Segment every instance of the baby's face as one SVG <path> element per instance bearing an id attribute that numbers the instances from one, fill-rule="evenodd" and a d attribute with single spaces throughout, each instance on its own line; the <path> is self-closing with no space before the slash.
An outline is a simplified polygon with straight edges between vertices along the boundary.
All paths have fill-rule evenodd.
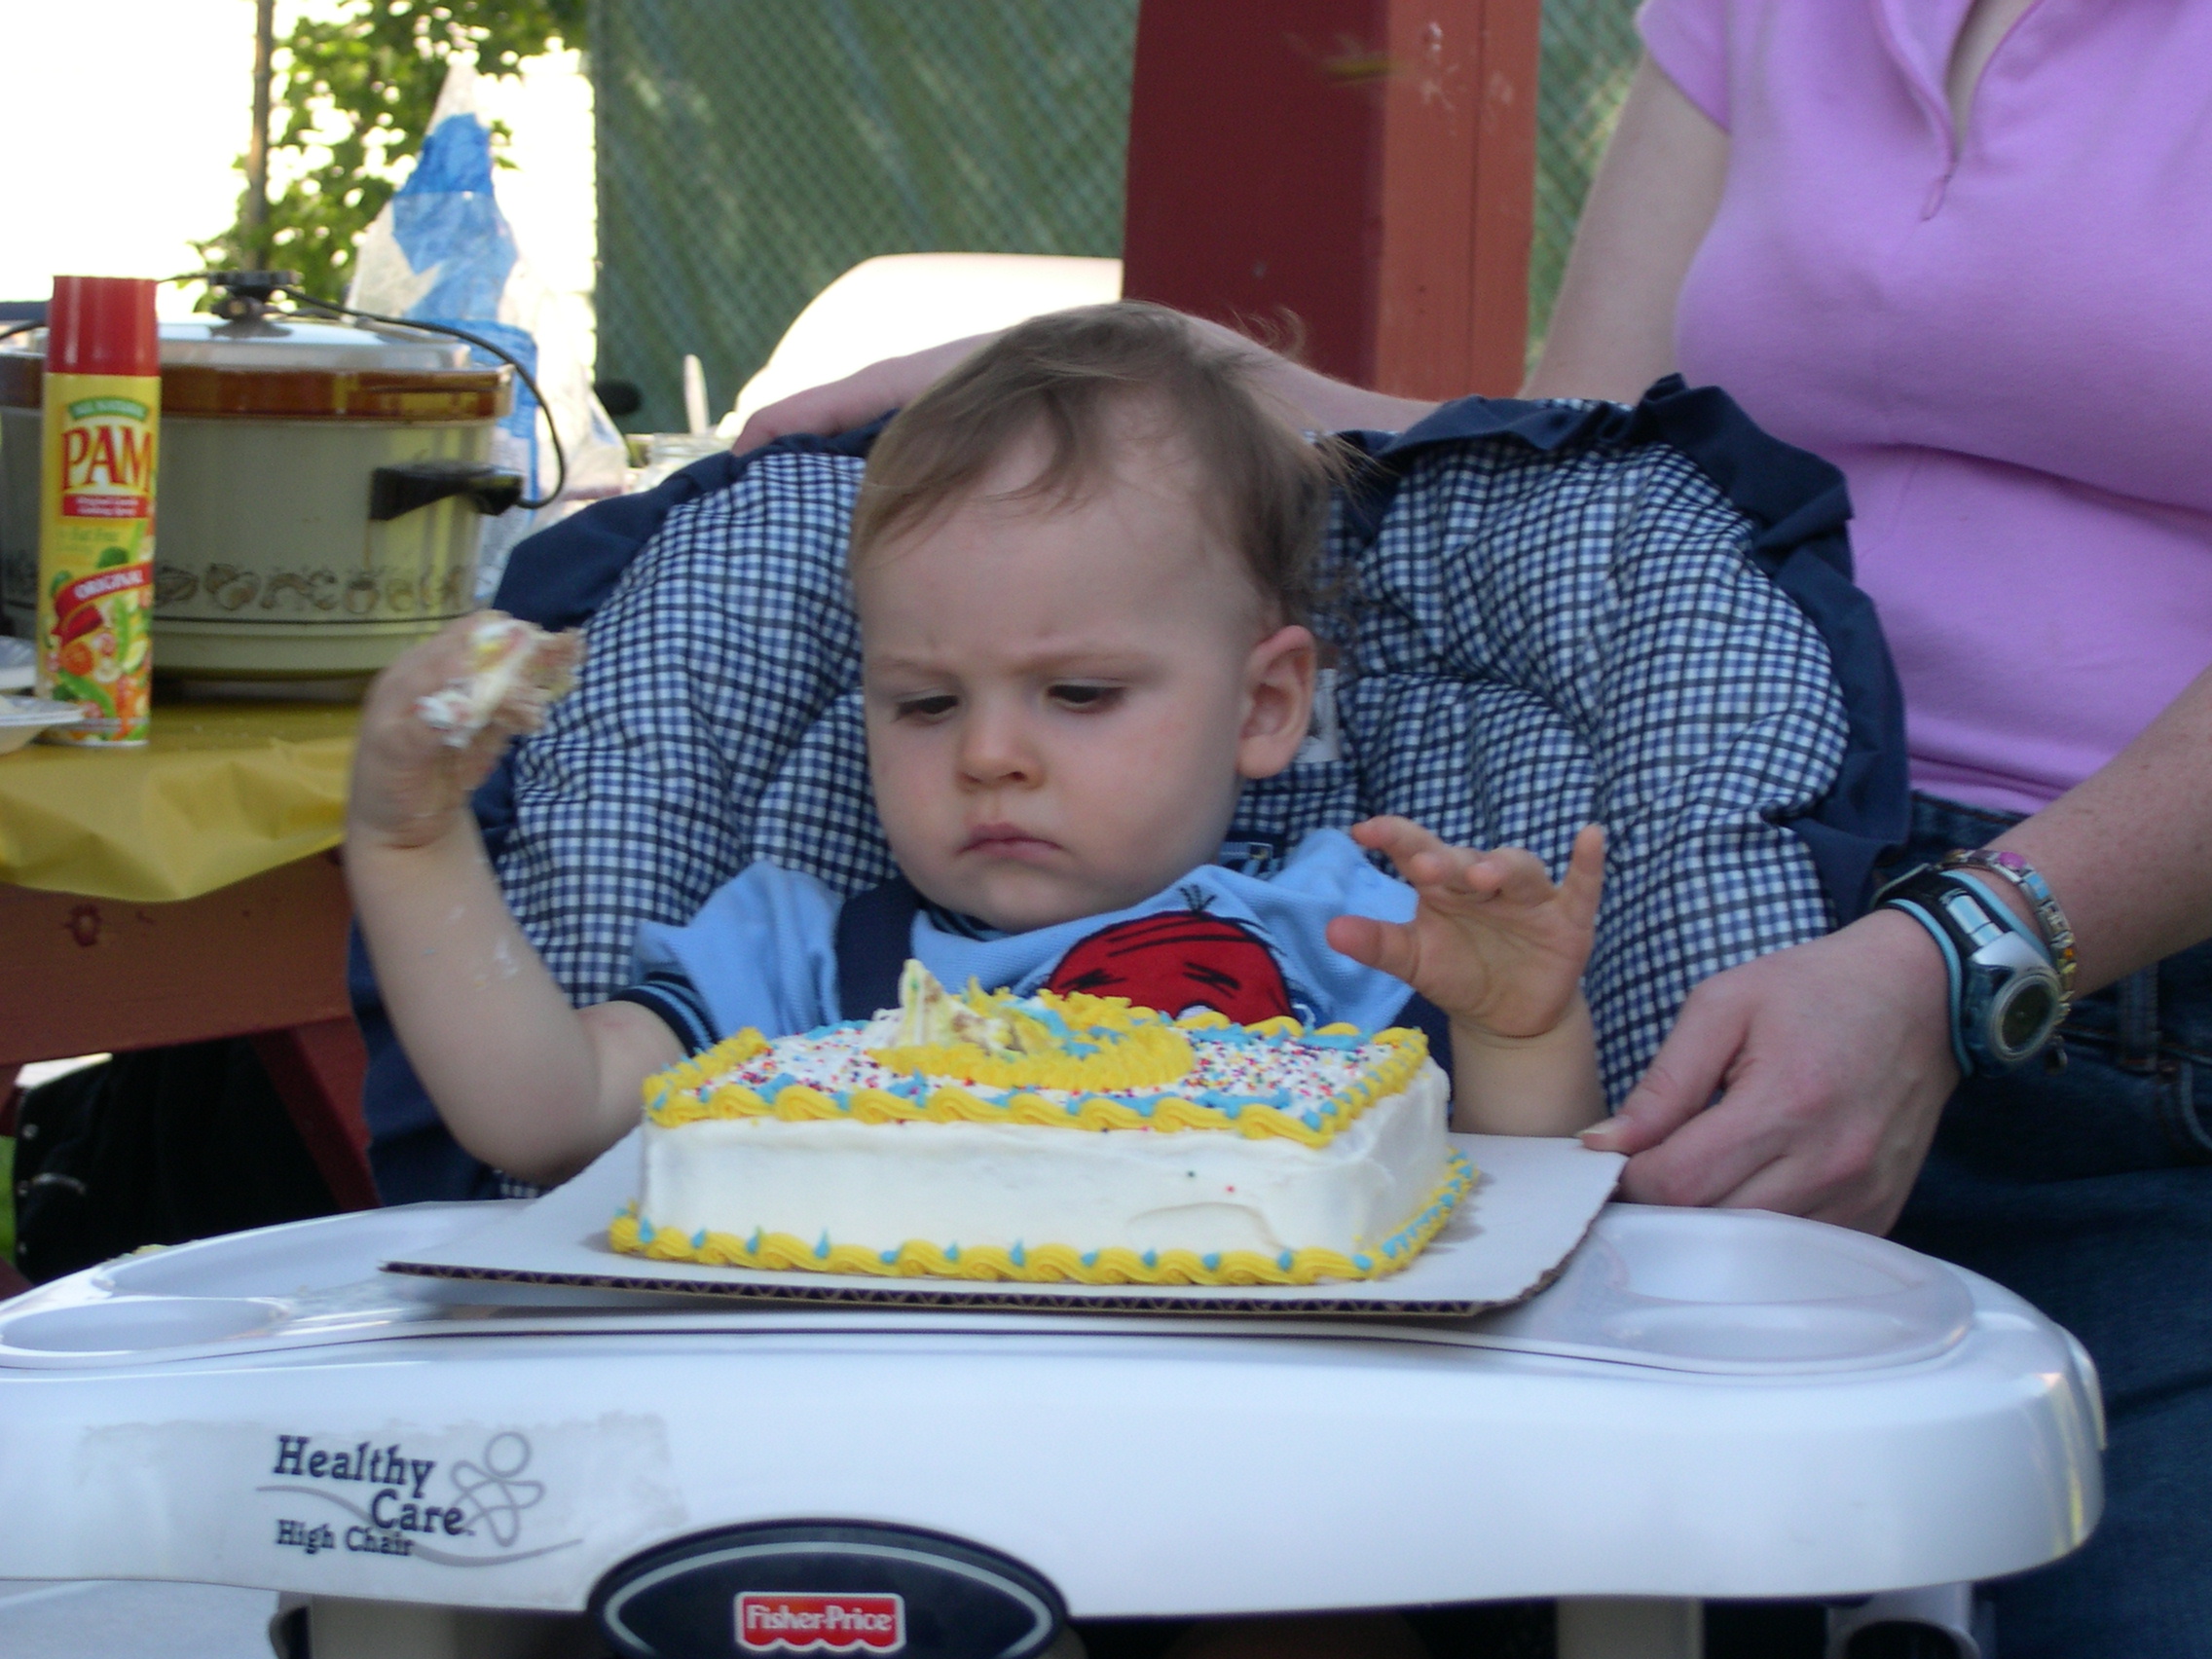
<path id="1" fill-rule="evenodd" d="M 1017 451 L 967 501 L 872 551 L 854 581 L 863 632 L 866 717 L 875 799 L 900 867 L 928 899 L 1013 932 L 1133 904 L 1217 854 L 1244 777 L 1268 775 L 1287 764 L 1305 731 L 1312 686 L 1313 644 L 1304 628 L 1273 628 L 1248 577 L 1198 510 L 1186 465 L 1148 447 L 1074 504 L 990 499 L 1036 475 L 1038 456 Z"/>

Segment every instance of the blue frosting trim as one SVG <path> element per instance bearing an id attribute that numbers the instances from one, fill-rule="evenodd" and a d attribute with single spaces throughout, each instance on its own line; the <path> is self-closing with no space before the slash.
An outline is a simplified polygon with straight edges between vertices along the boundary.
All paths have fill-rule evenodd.
<path id="1" fill-rule="evenodd" d="M 1452 1176 L 1431 1201 L 1402 1229 L 1382 1244 L 1381 1252 L 1387 1259 L 1393 1259 L 1413 1248 L 1428 1228 L 1461 1199 L 1473 1184 L 1474 1168 L 1463 1155 L 1455 1151 L 1451 1156 Z M 1366 1259 L 1356 1259 L 1365 1271 Z"/>

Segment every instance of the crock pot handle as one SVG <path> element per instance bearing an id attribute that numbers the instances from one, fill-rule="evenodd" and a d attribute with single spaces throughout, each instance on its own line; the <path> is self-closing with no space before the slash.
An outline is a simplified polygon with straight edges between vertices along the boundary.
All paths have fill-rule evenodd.
<path id="1" fill-rule="evenodd" d="M 368 517 L 373 521 L 388 521 L 450 497 L 465 496 L 481 515 L 495 516 L 514 506 L 522 497 L 524 482 L 519 474 L 480 463 L 429 461 L 376 467 L 372 472 Z"/>

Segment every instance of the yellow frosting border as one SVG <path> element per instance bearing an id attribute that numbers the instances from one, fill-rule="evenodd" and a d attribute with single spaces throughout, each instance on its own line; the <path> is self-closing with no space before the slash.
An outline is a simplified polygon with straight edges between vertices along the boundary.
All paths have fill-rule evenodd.
<path id="1" fill-rule="evenodd" d="M 1147 1113 L 1102 1095 L 1084 1098 L 1072 1111 L 1030 1090 L 989 1102 L 952 1084 L 937 1088 L 921 1101 L 878 1089 L 855 1089 L 845 1101 L 803 1084 L 789 1085 L 770 1099 L 742 1085 L 708 1086 L 716 1079 L 773 1045 L 750 1027 L 703 1053 L 646 1080 L 645 1122 L 663 1129 L 702 1121 L 766 1118 L 792 1122 L 849 1120 L 866 1124 L 904 1122 L 1009 1124 L 1066 1129 L 1235 1132 L 1250 1138 L 1285 1138 L 1312 1148 L 1324 1146 L 1374 1103 L 1405 1089 L 1428 1055 L 1425 1035 L 1417 1030 L 1395 1026 L 1375 1033 L 1371 1041 L 1388 1051 L 1372 1068 L 1332 1098 L 1317 1127 L 1269 1105 L 1245 1105 L 1235 1114 L 1170 1095 L 1156 1099 Z M 1257 1036 L 1298 1038 L 1305 1032 L 1297 1020 L 1280 1016 L 1245 1028 Z M 1339 1024 L 1318 1028 L 1323 1035 L 1358 1035 L 1356 1027 Z M 1187 1022 L 1192 1028 L 1228 1022 L 1200 1016 Z"/>
<path id="2" fill-rule="evenodd" d="M 1450 1154 L 1446 1178 L 1424 1203 L 1413 1222 L 1373 1253 L 1354 1256 L 1311 1247 L 1271 1256 L 1255 1251 L 1235 1250 L 1202 1255 L 1186 1249 L 1140 1253 L 1119 1246 L 1086 1252 L 1067 1244 L 959 1247 L 911 1239 L 891 1252 L 825 1240 L 813 1246 L 789 1234 L 756 1234 L 750 1240 L 711 1230 L 690 1237 L 670 1229 L 649 1230 L 633 1209 L 617 1217 L 609 1227 L 608 1241 L 616 1251 L 650 1259 L 762 1270 L 903 1277 L 1099 1285 L 1309 1285 L 1324 1281 L 1375 1279 L 1400 1272 L 1433 1238 L 1475 1180 L 1476 1169 L 1462 1153 Z"/>

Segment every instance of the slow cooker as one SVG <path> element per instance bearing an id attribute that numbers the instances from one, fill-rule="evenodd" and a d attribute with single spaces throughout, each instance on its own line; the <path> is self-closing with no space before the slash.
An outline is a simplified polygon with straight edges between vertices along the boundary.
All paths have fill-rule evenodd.
<path id="1" fill-rule="evenodd" d="M 411 330 L 364 328 L 276 313 L 232 320 L 194 318 L 161 325 L 163 401 L 157 494 L 155 662 L 158 673 L 214 679 L 303 679 L 369 674 L 471 607 L 482 520 L 516 503 L 524 481 L 490 461 L 495 424 L 511 406 L 510 369 L 472 367 L 466 345 Z M 0 349 L 0 577 L 11 629 L 25 637 L 33 630 L 44 333 L 32 332 Z"/>

